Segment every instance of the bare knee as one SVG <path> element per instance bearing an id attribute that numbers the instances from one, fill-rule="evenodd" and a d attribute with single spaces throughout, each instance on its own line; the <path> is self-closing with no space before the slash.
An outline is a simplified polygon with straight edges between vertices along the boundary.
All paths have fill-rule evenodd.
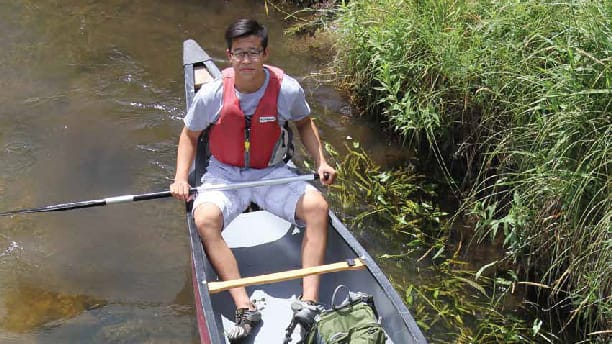
<path id="1" fill-rule="evenodd" d="M 223 226 L 223 215 L 220 209 L 216 205 L 205 203 L 196 208 L 194 212 L 194 220 L 197 228 L 202 239 L 205 241 L 217 238 L 221 236 L 220 234 Z"/>
<path id="2" fill-rule="evenodd" d="M 298 203 L 296 211 L 296 216 L 307 224 L 315 222 L 327 221 L 328 217 L 329 210 L 329 206 L 327 202 L 321 193 L 313 191 L 309 191 L 304 194 Z"/>

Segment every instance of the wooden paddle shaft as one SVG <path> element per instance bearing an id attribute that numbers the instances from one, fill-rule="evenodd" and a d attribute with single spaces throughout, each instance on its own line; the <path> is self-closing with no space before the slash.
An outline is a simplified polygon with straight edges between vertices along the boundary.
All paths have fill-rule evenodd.
<path id="1" fill-rule="evenodd" d="M 299 269 L 256 276 L 225 281 L 213 282 L 208 283 L 208 288 L 210 293 L 213 294 L 230 289 L 247 286 L 273 283 L 296 279 L 311 275 L 316 275 L 340 271 L 364 269 L 366 266 L 360 257 L 342 262 Z"/>

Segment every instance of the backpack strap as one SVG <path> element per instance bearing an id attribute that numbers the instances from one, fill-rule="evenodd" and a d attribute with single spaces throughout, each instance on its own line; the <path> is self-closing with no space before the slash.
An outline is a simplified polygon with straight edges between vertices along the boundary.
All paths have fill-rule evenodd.
<path id="1" fill-rule="evenodd" d="M 362 292 L 352 292 L 347 286 L 343 285 L 338 285 L 335 289 L 332 295 L 331 304 L 331 308 L 334 310 L 344 307 L 348 305 L 355 304 L 361 302 L 366 303 L 373 311 L 376 317 L 378 317 L 378 313 L 374 303 L 373 296 L 366 294 Z M 346 291 L 347 297 L 342 303 L 338 304 L 336 299 L 338 292 L 343 289 L 347 290 Z"/>
<path id="2" fill-rule="evenodd" d="M 332 295 L 331 301 L 330 306 L 331 304 L 332 309 L 336 310 L 344 305 L 344 302 L 340 304 L 336 305 L 336 297 L 339 291 L 343 289 L 345 289 L 349 300 L 349 303 L 353 301 L 352 297 L 351 296 L 351 292 L 349 288 L 345 285 L 339 284 L 335 289 Z"/>
<path id="3" fill-rule="evenodd" d="M 297 326 L 297 322 L 295 318 L 293 317 L 289 325 L 286 330 L 285 338 L 283 342 L 283 344 L 287 344 L 290 343 L 292 335 L 294 331 L 296 326 Z"/>

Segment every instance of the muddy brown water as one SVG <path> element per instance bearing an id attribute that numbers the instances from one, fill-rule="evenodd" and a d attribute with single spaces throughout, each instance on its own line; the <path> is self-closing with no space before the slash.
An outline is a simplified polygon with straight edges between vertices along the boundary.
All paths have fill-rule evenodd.
<path id="1" fill-rule="evenodd" d="M 194 38 L 224 67 L 223 30 L 233 18 L 252 16 L 270 27 L 272 56 L 270 61 L 302 81 L 314 113 L 318 116 L 322 139 L 340 148 L 348 135 L 358 140 L 378 157 L 402 155 L 391 147 L 382 134 L 351 115 L 350 105 L 331 87 L 321 86 L 308 76 L 322 68 L 326 59 L 311 55 L 306 40 L 282 35 L 287 26 L 281 14 L 272 12 L 266 15 L 263 1 L 57 1 L 0 1 L 0 184 L 0 211 L 127 194 L 166 190 L 174 173 L 175 151 L 184 113 L 183 79 L 181 61 L 182 40 Z M 189 259 L 189 243 L 182 204 L 171 199 L 63 212 L 0 217 L 0 343 L 110 342 L 189 343 L 197 341 Z"/>

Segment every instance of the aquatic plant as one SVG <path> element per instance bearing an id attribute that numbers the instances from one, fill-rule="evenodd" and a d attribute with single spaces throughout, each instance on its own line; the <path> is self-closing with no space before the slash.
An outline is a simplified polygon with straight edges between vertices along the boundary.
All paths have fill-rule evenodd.
<path id="1" fill-rule="evenodd" d="M 541 328 L 541 320 L 535 318 L 532 325 L 516 314 L 526 310 L 512 301 L 517 275 L 489 277 L 468 268 L 468 264 L 460 259 L 461 244 L 453 244 L 449 238 L 448 215 L 439 209 L 434 202 L 436 186 L 429 183 L 409 165 L 390 168 L 384 168 L 374 163 L 367 152 L 357 142 L 346 146 L 342 154 L 327 146 L 338 171 L 338 182 L 331 186 L 328 196 L 336 211 L 359 238 L 366 243 L 398 290 L 405 295 L 405 301 L 419 325 L 431 343 L 465 342 L 480 343 L 484 342 L 533 343 L 555 337 Z M 376 231 L 376 235 L 370 235 L 372 230 Z M 378 239 L 378 245 L 371 244 Z"/>

